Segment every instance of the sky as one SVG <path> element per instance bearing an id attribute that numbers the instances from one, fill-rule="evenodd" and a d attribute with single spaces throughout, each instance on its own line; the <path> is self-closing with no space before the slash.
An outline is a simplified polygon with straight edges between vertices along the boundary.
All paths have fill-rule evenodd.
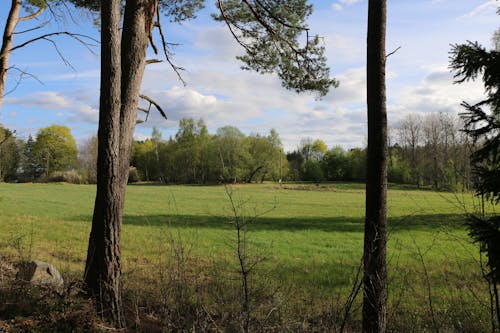
<path id="1" fill-rule="evenodd" d="M 186 117 L 203 118 L 210 132 L 214 134 L 217 128 L 228 125 L 236 126 L 246 134 L 257 133 L 265 135 L 273 128 L 277 130 L 287 152 L 296 149 L 303 138 L 322 139 L 330 147 L 340 146 L 346 149 L 366 146 L 366 50 L 367 0 L 313 0 L 314 11 L 308 20 L 311 33 L 320 35 L 324 44 L 332 76 L 341 82 L 319 101 L 313 94 L 298 94 L 285 90 L 276 76 L 271 74 L 264 75 L 242 70 L 236 57 L 243 52 L 222 23 L 213 21 L 210 16 L 216 9 L 211 0 L 194 20 L 179 25 L 163 20 L 167 41 L 179 44 L 174 48 L 173 63 L 186 69 L 182 73 L 185 87 L 166 63 L 148 65 L 141 90 L 157 101 L 166 112 L 168 120 L 164 120 L 156 112 L 136 127 L 135 138 L 141 140 L 148 138 L 154 126 L 160 129 L 165 140 L 177 132 L 179 120 Z M 450 45 L 470 41 L 477 41 L 489 49 L 492 45 L 491 36 L 500 25 L 500 16 L 496 15 L 500 0 L 388 0 L 386 53 L 399 49 L 387 59 L 387 101 L 389 126 L 394 129 L 406 115 L 439 112 L 459 114 L 462 100 L 472 102 L 480 100 L 485 92 L 480 82 L 471 82 L 461 85 L 453 84 L 453 76 L 448 69 Z M 15 51 L 10 58 L 10 66 L 17 67 L 9 72 L 5 100 L 0 115 L 0 123 L 10 129 L 15 129 L 18 137 L 26 139 L 31 133 L 34 137 L 40 128 L 55 124 L 68 126 L 79 144 L 97 133 L 99 97 L 99 46 L 86 47 L 66 37 L 54 37 L 58 50 L 49 42 L 40 41 Z M 100 38 L 89 14 L 80 10 L 71 10 L 71 17 L 50 20 L 44 27 L 33 32 L 15 35 L 14 46 L 45 32 L 68 31 Z M 16 31 L 28 30 L 49 20 L 48 14 L 35 21 L 20 22 Z M 0 1 L 0 25 L 3 32 L 10 1 Z M 20 77 L 18 69 L 31 74 Z M 149 50 L 149 58 L 159 58 Z M 60 58 L 59 51 L 70 65 Z"/>

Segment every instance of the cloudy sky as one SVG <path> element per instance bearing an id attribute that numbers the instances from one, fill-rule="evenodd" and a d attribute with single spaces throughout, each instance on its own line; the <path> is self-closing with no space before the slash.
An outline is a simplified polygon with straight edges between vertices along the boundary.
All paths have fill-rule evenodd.
<path id="1" fill-rule="evenodd" d="M 315 10 L 309 20 L 310 30 L 323 38 L 332 75 L 340 81 L 340 86 L 318 102 L 313 95 L 300 95 L 284 90 L 276 76 L 241 71 L 235 57 L 242 52 L 223 24 L 211 21 L 210 13 L 216 11 L 211 1 L 207 1 L 207 8 L 200 12 L 197 19 L 180 25 L 168 24 L 165 28 L 168 41 L 180 44 L 175 49 L 174 62 L 187 70 L 181 74 L 188 85 L 184 86 L 166 64 L 156 64 L 148 66 L 142 90 L 161 104 L 169 117 L 166 121 L 155 115 L 136 127 L 136 139 L 149 137 L 153 126 L 157 126 L 166 138 L 176 133 L 178 121 L 184 117 L 203 118 L 211 132 L 224 125 L 234 125 L 246 133 L 268 133 L 272 127 L 279 132 L 286 150 L 293 150 L 303 138 L 322 138 L 330 148 L 337 145 L 347 148 L 364 146 L 366 140 L 365 61 L 367 0 L 324 0 L 313 2 Z M 455 86 L 448 68 L 450 44 L 477 41 L 490 48 L 492 32 L 500 26 L 499 16 L 495 14 L 500 2 L 493 0 L 388 0 L 387 52 L 400 48 L 387 62 L 388 112 L 390 126 L 394 127 L 405 116 L 412 113 L 450 112 L 455 114 L 460 111 L 459 103 L 463 100 L 473 101 L 482 98 L 483 90 L 479 82 Z M 11 58 L 11 65 L 36 77 L 24 76 L 18 85 L 19 71 L 11 69 L 6 91 L 15 89 L 6 96 L 0 115 L 0 123 L 14 130 L 24 139 L 30 134 L 35 135 L 39 128 L 53 124 L 63 124 L 69 126 L 78 141 L 82 142 L 97 131 L 99 88 L 99 46 L 93 47 L 91 52 L 74 41 L 60 37 L 54 39 L 58 44 L 58 49 L 72 65 L 66 65 L 50 43 L 38 42 L 15 52 Z M 82 33 L 98 38 L 98 33 L 87 13 L 74 11 L 73 18 L 50 22 L 38 32 L 67 31 Z M 2 32 L 10 1 L 0 1 L 0 18 Z M 29 34 L 15 35 L 15 45 L 29 38 Z M 18 31 L 29 29 L 35 23 L 28 22 L 18 25 Z M 36 24 L 45 22 L 46 17 L 39 20 Z"/>

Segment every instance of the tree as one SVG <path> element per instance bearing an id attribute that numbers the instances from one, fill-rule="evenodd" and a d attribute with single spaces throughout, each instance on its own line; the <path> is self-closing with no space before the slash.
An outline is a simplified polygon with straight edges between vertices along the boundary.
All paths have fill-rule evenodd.
<path id="1" fill-rule="evenodd" d="M 40 129 L 37 134 L 36 140 L 33 146 L 33 151 L 37 162 L 41 168 L 41 172 L 48 176 L 53 172 L 67 170 L 76 167 L 78 153 L 76 143 L 68 127 L 55 125 L 54 125 Z"/>
<path id="2" fill-rule="evenodd" d="M 21 161 L 20 161 L 22 173 L 21 174 L 21 181 L 26 181 L 30 182 L 34 180 L 40 176 L 41 172 L 41 166 L 37 162 L 37 161 L 34 149 L 35 142 L 30 134 L 24 146 L 21 156 Z"/>
<path id="3" fill-rule="evenodd" d="M 386 206 L 387 174 L 387 121 L 385 83 L 385 64 L 386 60 L 385 47 L 386 15 L 386 0 L 369 0 L 368 11 L 367 56 L 367 85 L 368 129 L 366 202 L 366 211 L 363 261 L 364 265 L 364 271 L 363 282 L 364 286 L 363 301 L 363 332 L 386 332 L 387 292 L 387 272 L 386 257 L 387 229 Z"/>
<path id="4" fill-rule="evenodd" d="M 419 145 L 422 139 L 422 121 L 421 116 L 412 114 L 405 117 L 398 127 L 399 141 L 402 146 L 405 159 L 409 161 L 411 172 L 412 182 L 419 188 L 421 175 L 419 168 L 419 150 L 418 152 Z"/>
<path id="5" fill-rule="evenodd" d="M 462 115 L 465 121 L 465 132 L 481 146 L 472 154 L 472 167 L 476 178 L 473 184 L 477 194 L 497 204 L 500 202 L 500 69 L 500 53 L 497 42 L 494 46 L 496 49 L 488 51 L 478 43 L 468 42 L 467 44 L 453 45 L 451 52 L 450 68 L 455 72 L 456 84 L 471 80 L 482 79 L 487 96 L 485 100 L 472 105 L 466 102 L 461 102 L 466 112 Z M 494 213 L 486 217 L 483 211 L 479 217 L 473 214 L 468 215 L 469 225 L 469 234 L 475 242 L 479 243 L 481 252 L 486 253 L 488 271 L 486 278 L 492 287 L 495 301 L 491 305 L 491 310 L 495 310 L 497 323 L 500 327 L 500 301 L 498 289 L 500 282 L 500 215 Z M 493 37 L 498 40 L 498 34 Z M 500 14 L 500 7 L 496 13 Z"/>
<path id="6" fill-rule="evenodd" d="M 96 198 L 85 271 L 85 282 L 89 291 L 95 298 L 104 317 L 117 327 L 124 326 L 121 302 L 121 265 L 120 234 L 123 207 L 130 160 L 130 151 L 136 118 L 140 86 L 146 63 L 146 51 L 154 27 L 161 29 L 159 9 L 165 10 L 171 21 L 179 22 L 193 17 L 196 10 L 201 7 L 203 1 L 189 0 L 174 1 L 142 0 L 125 0 L 123 23 L 120 31 L 120 15 L 122 0 L 100 1 L 101 19 L 101 76 L 98 144 L 98 177 Z M 267 2 L 243 0 L 218 0 L 219 14 L 215 18 L 225 22 L 235 38 L 247 53 L 239 58 L 247 68 L 262 72 L 277 72 L 285 87 L 298 91 L 316 91 L 322 96 L 337 82 L 329 77 L 329 70 L 325 63 L 324 50 L 317 35 L 312 38 L 307 34 L 304 46 L 300 46 L 299 39 L 308 29 L 304 21 L 312 11 L 312 7 L 302 0 L 278 0 Z M 95 7 L 97 1 L 78 0 L 74 2 Z M 180 70 L 170 62 L 169 53 L 165 52 L 167 60 L 175 71 Z"/>
<path id="7" fill-rule="evenodd" d="M 92 136 L 85 142 L 79 151 L 79 162 L 82 173 L 84 177 L 88 183 L 95 184 L 97 180 L 97 155 L 98 145 L 96 136 Z"/>
<path id="8" fill-rule="evenodd" d="M 324 174 L 328 180 L 332 180 L 336 181 L 341 180 L 345 180 L 348 172 L 347 168 L 348 162 L 348 158 L 346 153 L 341 147 L 337 146 L 327 151 L 324 157 L 322 165 Z"/>
<path id="9" fill-rule="evenodd" d="M 245 141 L 245 135 L 237 128 L 233 126 L 224 126 L 224 127 L 217 129 L 217 133 L 214 139 L 218 151 L 220 174 L 222 179 L 221 180 L 225 182 L 234 182 L 234 183 L 242 181 L 245 177 L 246 167 L 251 159 L 247 146 L 248 142 Z"/>
<path id="10" fill-rule="evenodd" d="M 478 194 L 487 196 L 497 202 L 500 202 L 500 74 L 500 52 L 495 50 L 488 51 L 477 43 L 455 45 L 452 50 L 451 69 L 455 71 L 456 82 L 460 83 L 470 80 L 474 80 L 481 75 L 488 98 L 473 105 L 463 101 L 462 105 L 466 111 L 463 115 L 465 122 L 465 130 L 473 140 L 481 145 L 479 149 L 472 154 L 473 171 L 477 179 L 474 185 Z"/>
<path id="11" fill-rule="evenodd" d="M 0 127 L 0 181 L 12 180 L 16 178 L 17 170 L 19 163 L 20 156 L 19 155 L 18 146 L 16 140 L 14 136 L 14 132 L 1 126 Z"/>
<path id="12" fill-rule="evenodd" d="M 9 66 L 10 55 L 14 50 L 22 48 L 32 43 L 43 40 L 53 44 L 58 54 L 66 64 L 70 63 L 65 59 L 52 38 L 56 36 L 66 36 L 71 38 L 87 47 L 89 46 L 84 40 L 96 41 L 88 36 L 63 31 L 47 33 L 24 41 L 18 45 L 13 46 L 14 36 L 35 31 L 44 27 L 46 23 L 41 24 L 22 31 L 16 32 L 16 28 L 19 23 L 32 20 L 38 18 L 46 9 L 50 7 L 50 12 L 53 17 L 57 18 L 56 12 L 56 8 L 66 8 L 63 4 L 65 0 L 11 0 L 11 5 L 3 33 L 3 38 L 0 50 L 0 110 L 2 109 L 3 97 L 4 97 L 8 71 L 17 70 L 20 74 L 16 87 L 24 76 L 34 76 L 14 66 Z M 20 17 L 22 8 L 28 13 L 25 17 Z"/>

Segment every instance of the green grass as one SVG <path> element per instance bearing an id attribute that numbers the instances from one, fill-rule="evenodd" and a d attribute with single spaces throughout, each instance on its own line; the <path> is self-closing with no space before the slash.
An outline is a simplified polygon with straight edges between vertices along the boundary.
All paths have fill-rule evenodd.
<path id="1" fill-rule="evenodd" d="M 249 252 L 252 256 L 266 258 L 258 267 L 257 279 L 262 277 L 268 285 L 285 290 L 296 299 L 314 298 L 321 307 L 336 298 L 344 299 L 351 289 L 354 276 L 361 260 L 363 244 L 364 188 L 362 184 L 338 184 L 316 187 L 286 186 L 286 190 L 273 184 L 232 186 L 234 201 L 243 204 L 243 214 L 249 218 L 259 216 L 248 228 Z M 388 264 L 390 284 L 390 301 L 396 312 L 419 308 L 420 316 L 428 316 L 425 270 L 432 286 L 431 292 L 437 311 L 449 312 L 446 308 L 456 301 L 478 299 L 482 302 L 488 302 L 480 276 L 477 247 L 470 243 L 464 225 L 464 212 L 474 210 L 471 194 L 460 195 L 391 187 L 388 193 L 388 219 L 389 223 Z M 167 260 L 176 241 L 180 240 L 187 252 L 183 255 L 196 259 L 197 273 L 216 267 L 228 273 L 236 269 L 234 228 L 227 222 L 231 214 L 229 201 L 223 186 L 160 186 L 145 184 L 128 186 L 122 239 L 125 277 L 132 280 L 134 276 L 149 277 L 153 280 L 160 270 L 159 263 Z M 55 263 L 67 274 L 78 277 L 83 271 L 96 187 L 87 185 L 49 184 L 0 184 L 0 250 L 10 256 L 27 256 L 31 245 L 34 257 Z M 300 311 L 301 304 L 298 300 L 294 306 Z M 309 307 L 311 313 L 317 310 Z"/>

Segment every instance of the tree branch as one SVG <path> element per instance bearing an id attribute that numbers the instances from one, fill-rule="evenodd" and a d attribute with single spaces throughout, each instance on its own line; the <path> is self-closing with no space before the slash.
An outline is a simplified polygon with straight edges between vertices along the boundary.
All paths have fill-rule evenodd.
<path id="1" fill-rule="evenodd" d="M 10 50 L 6 50 L 4 53 L 0 54 L 0 59 L 4 57 L 9 53 L 23 47 L 40 40 L 45 40 L 50 41 L 54 44 L 56 43 L 48 38 L 54 36 L 65 35 L 76 40 L 86 47 L 90 52 L 94 53 L 90 47 L 91 46 L 96 46 L 83 40 L 84 39 L 88 39 L 98 44 L 99 44 L 99 41 L 87 35 L 80 34 L 63 31 L 64 32 L 56 32 L 45 34 L 29 40 L 23 43 L 11 48 Z"/>
<path id="2" fill-rule="evenodd" d="M 167 47 L 167 43 L 164 35 L 163 32 L 160 21 L 160 12 L 158 7 L 156 10 L 157 21 L 155 25 L 157 28 L 159 32 L 162 43 L 164 54 L 168 63 L 169 63 L 171 67 L 174 71 L 184 86 L 186 86 L 186 83 L 182 77 L 179 71 L 184 70 L 186 70 L 182 67 L 176 66 L 170 59 Z M 166 117 L 163 113 L 163 115 L 166 120 Z"/>
<path id="3" fill-rule="evenodd" d="M 386 55 L 386 59 L 390 56 L 394 54 L 400 49 L 403 47 L 400 46 L 398 47 L 394 50 L 390 52 Z"/>
<path id="4" fill-rule="evenodd" d="M 19 17 L 17 21 L 20 22 L 25 21 L 36 18 L 37 17 L 45 10 L 45 8 L 39 7 L 39 8 L 36 12 L 31 14 L 24 17 Z"/>
<path id="5" fill-rule="evenodd" d="M 138 96 L 150 103 L 150 108 L 152 104 L 153 105 L 154 105 L 158 111 L 159 111 L 163 118 L 167 119 L 167 117 L 165 113 L 162 109 L 158 103 L 151 98 L 145 95 L 142 94 Z M 149 109 L 147 113 L 149 114 Z M 143 111 L 140 109 L 139 109 L 139 110 Z"/>
<path id="6" fill-rule="evenodd" d="M 8 68 L 7 71 L 11 70 L 15 70 L 19 72 L 20 72 L 19 78 L 18 79 L 15 84 L 13 88 L 8 91 L 9 92 L 4 93 L 3 97 L 4 97 L 10 94 L 16 90 L 20 84 L 24 76 L 28 76 L 34 79 L 43 85 L 43 82 L 40 80 L 34 75 L 18 68 L 14 66 L 12 66 Z"/>
<path id="7" fill-rule="evenodd" d="M 48 21 L 47 21 L 33 28 L 28 29 L 23 31 L 15 32 L 12 33 L 15 35 L 17 35 L 29 32 L 40 29 L 47 25 L 50 22 Z"/>

